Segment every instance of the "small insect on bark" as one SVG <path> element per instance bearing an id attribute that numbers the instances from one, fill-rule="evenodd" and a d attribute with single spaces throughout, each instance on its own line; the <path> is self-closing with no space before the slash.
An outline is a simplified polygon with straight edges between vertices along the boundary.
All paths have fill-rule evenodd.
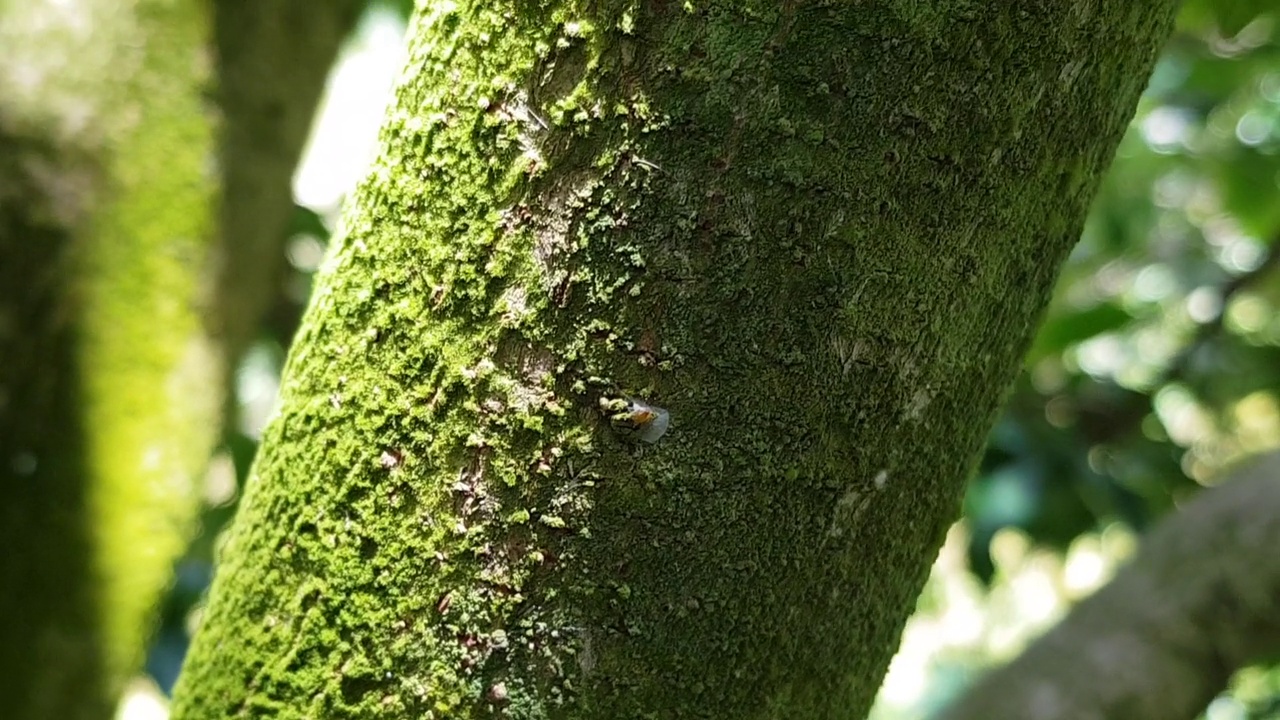
<path id="1" fill-rule="evenodd" d="M 599 399 L 601 408 L 608 413 L 609 420 L 615 430 L 624 437 L 651 444 L 657 442 L 667 431 L 670 425 L 670 415 L 667 410 L 633 398 L 603 398 Z"/>

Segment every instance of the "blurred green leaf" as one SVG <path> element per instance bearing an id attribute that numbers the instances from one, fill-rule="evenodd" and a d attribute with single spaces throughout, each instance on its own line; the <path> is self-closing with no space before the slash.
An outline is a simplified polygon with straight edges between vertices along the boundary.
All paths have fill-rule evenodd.
<path id="1" fill-rule="evenodd" d="M 1042 327 L 1028 355 L 1027 364 L 1032 365 L 1040 359 L 1049 355 L 1057 354 L 1082 341 L 1100 334 L 1124 327 L 1133 319 L 1132 315 L 1115 302 L 1106 302 L 1077 312 L 1064 311 L 1051 316 Z"/>

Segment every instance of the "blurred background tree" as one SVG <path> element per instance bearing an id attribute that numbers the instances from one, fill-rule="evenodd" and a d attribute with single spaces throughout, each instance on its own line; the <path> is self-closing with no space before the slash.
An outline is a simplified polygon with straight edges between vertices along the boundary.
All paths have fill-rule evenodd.
<path id="1" fill-rule="evenodd" d="M 1009 658 L 1079 599 L 1100 586 L 1153 522 L 1207 485 L 1217 482 L 1228 463 L 1280 445 L 1280 118 L 1280 12 L 1270 0 L 1189 0 L 1095 205 L 1085 233 L 1063 272 L 1053 304 L 965 501 L 965 518 L 954 527 L 911 621 L 872 718 L 919 718 L 945 705 L 987 665 Z M 293 177 L 293 201 L 268 210 L 285 219 L 261 225 L 270 268 L 257 324 L 235 350 L 231 421 L 208 478 L 202 531 L 179 564 L 147 659 L 147 675 L 121 707 L 129 719 L 163 712 L 160 695 L 172 685 L 199 613 L 199 600 L 210 579 L 217 537 L 232 513 L 266 417 L 270 414 L 282 361 L 333 225 L 342 193 L 353 185 L 371 154 L 387 90 L 399 68 L 400 38 L 410 2 L 369 2 L 332 68 L 308 146 Z M 1238 673 L 1230 689 L 1205 711 L 1210 720 L 1280 717 L 1280 670 L 1261 666 Z M 323 52 L 311 58 L 310 77 L 329 64 Z"/>
<path id="2" fill-rule="evenodd" d="M 135 673 L 152 626 L 153 606 L 168 585 L 172 564 L 186 547 L 199 506 L 198 484 L 218 435 L 220 352 L 204 321 L 206 270 L 215 236 L 213 218 L 218 182 L 207 169 L 216 134 L 201 93 L 210 76 L 203 49 L 210 25 L 201 3 L 92 0 L 82 3 L 0 2 L 0 549 L 0 701 L 6 718 L 96 718 L 109 714 L 126 678 Z"/>

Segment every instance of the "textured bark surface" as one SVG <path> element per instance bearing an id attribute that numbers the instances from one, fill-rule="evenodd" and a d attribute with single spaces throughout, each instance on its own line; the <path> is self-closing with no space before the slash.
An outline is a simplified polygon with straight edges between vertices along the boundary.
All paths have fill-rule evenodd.
<path id="1" fill-rule="evenodd" d="M 156 1 L 36 2 L 0 1 L 0 350 L 0 674 L 5 719 L 109 718 L 123 680 L 141 661 L 152 608 L 168 580 L 172 562 L 183 549 L 198 500 L 198 481 L 216 434 L 220 371 L 198 314 L 212 210 L 212 125 L 200 98 L 206 80 L 208 23 L 196 3 Z"/>
<path id="2" fill-rule="evenodd" d="M 1145 539 L 1140 553 L 1111 583 L 1072 610 L 1070 615 L 1010 664 L 989 674 L 941 717 L 947 720 L 989 720 L 996 717 L 1029 720 L 1176 720 L 1197 718 L 1238 669 L 1280 654 L 1280 470 L 1280 454 L 1272 454 L 1251 462 L 1219 487 L 1207 491 L 1166 520 Z"/>
<path id="3" fill-rule="evenodd" d="M 284 273 L 288 221 L 293 211 L 292 178 L 311 126 L 312 118 L 333 61 L 365 3 L 360 0 L 217 0 L 214 5 L 217 57 L 217 100 L 223 114 L 220 154 L 223 184 L 219 226 L 217 333 L 231 371 L 278 292 Z"/>
<path id="4" fill-rule="evenodd" d="M 176 719 L 226 717 L 859 718 L 869 706 L 997 409 L 1170 24 L 1175 3 L 780 3 L 774 2 L 433 3 L 413 21 L 410 59 L 382 134 L 383 153 L 351 203 L 285 371 L 282 411 L 270 426 L 174 702 Z M 672 427 L 656 445 L 632 443 L 612 417 L 629 396 L 669 409 Z"/>

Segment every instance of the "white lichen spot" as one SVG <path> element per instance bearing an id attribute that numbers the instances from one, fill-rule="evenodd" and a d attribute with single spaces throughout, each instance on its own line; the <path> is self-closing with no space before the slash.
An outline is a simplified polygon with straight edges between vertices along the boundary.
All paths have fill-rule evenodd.
<path id="1" fill-rule="evenodd" d="M 1058 80 L 1063 85 L 1062 89 L 1066 90 L 1071 88 L 1083 68 L 1084 62 L 1081 58 L 1065 63 L 1060 71 Z"/>
<path id="2" fill-rule="evenodd" d="M 548 124 L 529 106 L 527 94 L 520 91 L 502 105 L 501 114 L 506 118 L 518 123 L 517 139 L 528 167 L 532 168 L 541 167 L 543 158 L 538 143 L 538 136 L 549 129 Z"/>
<path id="3" fill-rule="evenodd" d="M 535 263 L 541 272 L 545 289 L 554 297 L 568 285 L 572 276 L 568 260 L 578 248 L 577 243 L 571 232 L 574 217 L 577 210 L 593 193 L 600 182 L 600 171 L 596 169 L 568 173 L 529 201 L 530 207 L 542 208 L 535 219 L 534 242 L 533 252 Z"/>
<path id="4" fill-rule="evenodd" d="M 504 367 L 514 365 L 517 370 L 507 388 L 507 397 L 513 409 L 524 412 L 547 406 L 550 401 L 554 399 L 554 394 L 548 389 L 554 384 L 555 356 L 542 347 L 528 347 L 521 350 L 516 357 L 503 359 Z"/>
<path id="5" fill-rule="evenodd" d="M 907 418 L 913 421 L 918 421 L 922 416 L 924 411 L 930 404 L 933 398 L 933 394 L 929 389 L 922 388 L 915 391 L 912 396 L 907 412 Z"/>
<path id="6" fill-rule="evenodd" d="M 560 256 L 567 255 L 571 245 L 568 235 L 570 224 L 570 219 L 567 213 L 554 212 L 557 206 L 550 206 L 554 210 L 545 219 L 535 237 L 535 242 L 533 250 L 536 261 L 546 272 L 550 271 Z"/>
<path id="7" fill-rule="evenodd" d="M 757 218 L 757 207 L 752 193 L 743 192 L 735 194 L 731 197 L 732 212 L 728 214 L 732 228 L 744 241 L 741 246 L 748 247 L 754 235 L 754 231 L 759 225 Z"/>
<path id="8" fill-rule="evenodd" d="M 828 537 L 837 538 L 842 536 L 846 530 L 854 525 L 869 503 L 869 498 L 864 497 L 862 493 L 856 488 L 850 488 L 840 497 L 835 506 L 831 523 L 828 532 Z"/>
<path id="9" fill-rule="evenodd" d="M 840 364 L 842 373 L 847 375 L 853 368 L 858 359 L 865 350 L 866 341 L 859 339 L 853 341 L 836 331 L 831 337 L 831 348 Z"/>
<path id="10" fill-rule="evenodd" d="M 883 490 L 887 484 L 889 477 L 889 473 L 887 469 L 881 469 L 873 479 L 873 484 L 877 490 Z"/>
<path id="11" fill-rule="evenodd" d="M 596 659 L 593 648 L 591 631 L 584 629 L 581 634 L 582 638 L 581 644 L 577 656 L 579 667 L 584 677 L 590 676 L 596 665 Z"/>

